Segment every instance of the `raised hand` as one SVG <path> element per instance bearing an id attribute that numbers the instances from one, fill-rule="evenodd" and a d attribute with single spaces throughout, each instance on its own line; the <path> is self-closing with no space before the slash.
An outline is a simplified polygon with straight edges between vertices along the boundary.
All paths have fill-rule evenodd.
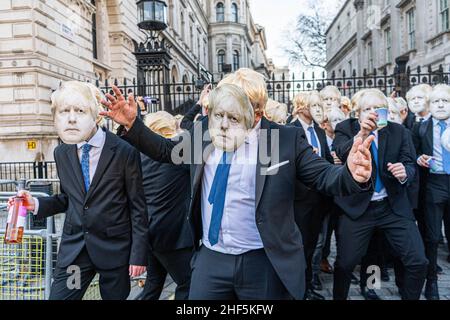
<path id="1" fill-rule="evenodd" d="M 398 163 L 392 164 L 393 163 L 388 163 L 387 168 L 390 173 L 400 182 L 402 183 L 407 179 L 407 175 L 406 170 L 403 164 L 402 163 Z"/>
<path id="2" fill-rule="evenodd" d="M 106 116 L 110 118 L 117 123 L 124 126 L 128 130 L 132 127 L 136 119 L 137 113 L 137 104 L 134 98 L 134 94 L 129 94 L 127 100 L 121 92 L 117 86 L 111 86 L 115 94 L 115 97 L 110 94 L 109 93 L 105 95 L 108 100 L 109 101 L 103 100 L 101 102 L 109 111 L 100 112 L 100 116 Z"/>
<path id="3" fill-rule="evenodd" d="M 377 129 L 377 124 L 378 116 L 375 112 L 371 112 L 366 119 L 360 123 L 361 128 L 357 136 L 358 138 L 362 138 L 364 142 L 368 136 L 374 131 Z"/>
<path id="4" fill-rule="evenodd" d="M 362 138 L 356 138 L 347 160 L 347 165 L 351 173 L 353 178 L 359 183 L 365 183 L 369 181 L 371 177 L 372 173 L 372 158 L 370 150 L 371 145 L 375 138 L 374 136 L 370 136 L 363 142 Z"/>

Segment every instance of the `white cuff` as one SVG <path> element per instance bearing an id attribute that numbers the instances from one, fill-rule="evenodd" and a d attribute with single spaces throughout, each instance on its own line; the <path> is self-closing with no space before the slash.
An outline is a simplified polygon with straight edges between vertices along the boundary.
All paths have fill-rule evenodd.
<path id="1" fill-rule="evenodd" d="M 400 181 L 401 184 L 403 185 L 407 183 L 408 179 L 407 177 L 404 181 Z"/>
<path id="2" fill-rule="evenodd" d="M 33 197 L 33 198 L 35 205 L 35 209 L 33 213 L 33 215 L 37 215 L 38 214 L 39 206 L 39 200 L 37 198 Z"/>

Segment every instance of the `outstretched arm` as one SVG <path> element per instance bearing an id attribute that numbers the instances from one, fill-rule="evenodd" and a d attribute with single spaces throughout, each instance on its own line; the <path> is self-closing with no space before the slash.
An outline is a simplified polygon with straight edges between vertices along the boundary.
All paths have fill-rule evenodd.
<path id="1" fill-rule="evenodd" d="M 369 149 L 374 137 L 370 137 L 363 143 L 361 138 L 356 139 L 349 153 L 346 165 L 341 167 L 332 165 L 328 162 L 315 154 L 305 141 L 304 139 L 297 135 L 297 158 L 296 162 L 297 166 L 297 176 L 303 183 L 311 188 L 329 195 L 339 196 L 343 196 L 366 191 L 370 184 L 372 168 L 370 149 Z"/>
<path id="2" fill-rule="evenodd" d="M 124 126 L 127 132 L 122 137 L 137 149 L 154 160 L 160 162 L 172 162 L 171 155 L 175 143 L 173 141 L 164 138 L 147 128 L 142 121 L 137 116 L 137 109 L 135 100 L 133 94 L 129 94 L 127 100 L 123 95 L 119 89 L 115 86 L 111 87 L 115 93 L 115 97 L 109 94 L 106 94 L 108 101 L 102 99 L 102 103 L 109 111 L 100 112 L 100 115 L 109 117 L 110 118 L 117 123 Z"/>

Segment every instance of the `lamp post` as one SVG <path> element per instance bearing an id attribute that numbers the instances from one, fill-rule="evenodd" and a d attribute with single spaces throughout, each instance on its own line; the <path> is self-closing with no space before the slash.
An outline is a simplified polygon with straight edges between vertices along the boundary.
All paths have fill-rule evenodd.
<path id="1" fill-rule="evenodd" d="M 170 68 L 171 57 L 165 41 L 161 34 L 167 27 L 167 6 L 165 2 L 160 0 L 138 0 L 136 3 L 138 12 L 137 16 L 139 29 L 146 34 L 146 40 L 138 44 L 135 49 L 135 54 L 137 62 L 138 76 L 138 82 L 143 83 L 142 87 L 138 88 L 138 95 L 150 97 L 159 103 L 159 107 L 168 111 L 172 110 L 169 92 Z"/>

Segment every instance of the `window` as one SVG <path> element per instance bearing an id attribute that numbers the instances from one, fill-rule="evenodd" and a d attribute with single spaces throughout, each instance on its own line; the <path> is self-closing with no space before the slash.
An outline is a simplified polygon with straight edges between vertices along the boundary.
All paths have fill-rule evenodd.
<path id="1" fill-rule="evenodd" d="M 194 51 L 194 41 L 193 28 L 191 24 L 189 31 L 190 29 L 190 48 L 193 53 Z"/>
<path id="2" fill-rule="evenodd" d="M 236 23 L 240 22 L 239 21 L 238 12 L 238 7 L 236 3 L 233 3 L 231 7 L 232 19 L 233 19 L 232 21 Z"/>
<path id="3" fill-rule="evenodd" d="M 218 72 L 223 72 L 223 66 L 225 62 L 225 52 L 224 50 L 220 50 L 218 53 L 217 57 L 218 61 Z"/>
<path id="4" fill-rule="evenodd" d="M 184 42 L 185 40 L 185 18 L 183 13 L 181 11 L 181 37 Z"/>
<path id="5" fill-rule="evenodd" d="M 385 53 L 386 53 L 385 60 L 386 63 L 390 63 L 392 59 L 392 39 L 391 30 L 392 29 L 388 28 L 384 31 L 385 49 L 386 50 Z"/>
<path id="6" fill-rule="evenodd" d="M 97 38 L 97 30 L 96 13 L 92 14 L 92 31 L 91 29 L 92 35 L 92 43 L 93 57 L 94 59 L 98 59 L 98 55 Z M 96 6 L 96 4 L 95 0 L 91 0 L 91 4 L 94 6 Z"/>
<path id="7" fill-rule="evenodd" d="M 224 4 L 220 2 L 216 5 L 216 21 L 219 22 L 224 22 L 225 18 L 225 15 Z"/>
<path id="8" fill-rule="evenodd" d="M 369 74 L 374 69 L 373 52 L 373 47 L 372 42 L 369 42 L 367 46 L 368 60 L 368 66 Z"/>
<path id="9" fill-rule="evenodd" d="M 449 5 L 449 1 L 447 0 L 440 0 L 440 10 L 441 28 L 441 32 L 446 31 L 450 29 L 449 18 L 449 10 L 450 12 Z"/>
<path id="10" fill-rule="evenodd" d="M 240 56 L 238 51 L 234 51 L 233 56 L 233 67 L 235 71 L 239 69 L 240 67 Z"/>
<path id="11" fill-rule="evenodd" d="M 416 45 L 415 32 L 415 9 L 413 8 L 407 12 L 408 33 L 408 49 L 411 50 L 415 49 Z"/>
<path id="12" fill-rule="evenodd" d="M 353 65 L 352 60 L 350 60 L 348 61 L 349 71 L 349 76 L 351 76 L 353 71 Z"/>

